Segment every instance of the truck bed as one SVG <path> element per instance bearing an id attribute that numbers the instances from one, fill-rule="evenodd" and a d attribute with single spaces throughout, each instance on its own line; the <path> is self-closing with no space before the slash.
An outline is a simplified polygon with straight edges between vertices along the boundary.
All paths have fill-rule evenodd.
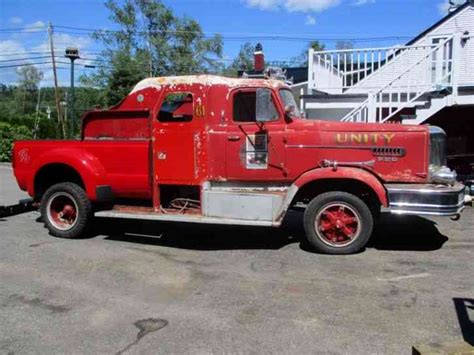
<path id="1" fill-rule="evenodd" d="M 109 139 L 92 139 L 90 140 L 49 140 L 41 141 L 31 140 L 15 142 L 13 156 L 13 161 L 15 176 L 21 189 L 27 190 L 30 195 L 34 194 L 33 180 L 40 167 L 50 164 L 66 164 L 77 170 L 83 170 L 91 174 L 104 185 L 110 185 L 115 198 L 151 198 L 151 190 L 149 182 L 150 165 L 149 160 L 149 149 L 150 141 L 146 139 L 113 140 Z"/>

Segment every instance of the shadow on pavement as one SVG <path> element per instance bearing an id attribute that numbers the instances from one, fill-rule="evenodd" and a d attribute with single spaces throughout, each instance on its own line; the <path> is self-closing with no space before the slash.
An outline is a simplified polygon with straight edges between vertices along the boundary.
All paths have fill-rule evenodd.
<path id="1" fill-rule="evenodd" d="M 448 237 L 440 233 L 434 221 L 418 216 L 399 216 L 388 213 L 383 213 L 378 223 L 375 227 L 373 236 L 368 246 L 380 250 L 395 250 L 418 251 L 431 251 L 440 249 L 448 240 Z"/>
<path id="2" fill-rule="evenodd" d="M 453 298 L 454 305 L 457 315 L 463 337 L 466 342 L 472 346 L 474 346 L 474 299 L 462 298 Z M 473 319 L 470 318 L 469 313 L 473 314 Z"/>
<path id="3" fill-rule="evenodd" d="M 96 223 L 95 235 L 105 235 L 107 240 L 111 240 L 141 244 L 172 247 L 181 249 L 204 250 L 226 250 L 249 249 L 279 249 L 298 240 L 278 229 L 259 227 L 226 226 L 218 225 L 206 225 L 186 223 L 156 222 L 148 221 L 116 220 L 103 218 Z"/>
<path id="4" fill-rule="evenodd" d="M 287 245 L 299 242 L 302 249 L 306 251 L 312 251 L 305 241 L 303 225 L 303 212 L 291 212 L 285 220 L 281 228 L 247 227 L 164 222 L 142 221 L 119 219 L 97 218 L 95 227 L 94 235 L 105 235 L 105 239 L 133 243 L 172 247 L 184 249 L 205 250 L 265 249 L 279 249 Z M 368 247 L 380 250 L 399 250 L 428 251 L 440 249 L 448 239 L 437 230 L 435 222 L 416 216 L 395 216 L 383 213 L 381 220 L 375 229 L 374 235 Z"/>

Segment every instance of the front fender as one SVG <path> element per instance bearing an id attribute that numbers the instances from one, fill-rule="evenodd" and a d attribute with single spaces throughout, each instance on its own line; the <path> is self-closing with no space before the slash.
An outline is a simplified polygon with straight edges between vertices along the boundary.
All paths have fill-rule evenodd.
<path id="1" fill-rule="evenodd" d="M 380 203 L 385 207 L 388 207 L 388 199 L 386 190 L 381 181 L 376 176 L 369 172 L 360 168 L 344 167 L 339 167 L 335 170 L 331 167 L 327 168 L 318 168 L 307 172 L 298 177 L 293 184 L 298 189 L 310 182 L 325 179 L 346 179 L 355 180 L 365 184 L 372 189 L 378 198 Z"/>
<path id="2" fill-rule="evenodd" d="M 34 196 L 34 180 L 40 169 L 50 164 L 64 164 L 76 170 L 83 180 L 85 187 L 87 196 L 92 200 L 96 200 L 96 187 L 100 185 L 107 185 L 107 176 L 106 171 L 97 157 L 86 151 L 75 148 L 59 148 L 57 149 L 49 150 L 37 158 L 34 163 L 31 170 L 32 174 L 27 186 L 28 193 L 32 196 Z"/>

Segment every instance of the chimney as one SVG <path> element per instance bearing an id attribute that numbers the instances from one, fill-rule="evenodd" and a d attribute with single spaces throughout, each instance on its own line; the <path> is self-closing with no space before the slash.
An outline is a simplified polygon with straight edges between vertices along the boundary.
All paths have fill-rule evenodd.
<path id="1" fill-rule="evenodd" d="M 259 72 L 263 73 L 264 69 L 264 59 L 263 48 L 261 44 L 262 43 L 257 43 L 254 53 L 254 68 L 255 72 Z"/>

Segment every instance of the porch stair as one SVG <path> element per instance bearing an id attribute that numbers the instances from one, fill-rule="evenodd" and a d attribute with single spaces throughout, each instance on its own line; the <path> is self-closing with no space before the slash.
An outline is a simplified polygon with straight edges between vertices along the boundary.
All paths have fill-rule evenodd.
<path id="1" fill-rule="evenodd" d="M 429 98 L 429 100 L 426 105 L 416 107 L 416 113 L 414 119 L 403 119 L 401 123 L 408 124 L 413 124 L 417 125 L 423 123 L 431 117 L 442 110 L 444 108 L 452 105 L 452 100 L 453 98 L 451 93 L 447 95 L 435 96 Z"/>
<path id="2" fill-rule="evenodd" d="M 396 122 L 411 124 L 421 124 L 444 108 L 455 105 L 474 105 L 474 91 L 469 74 L 466 78 L 465 59 L 467 44 L 474 39 L 474 35 L 457 32 L 453 34 L 435 38 L 427 44 L 420 44 L 380 48 L 320 51 L 309 51 L 308 93 L 301 96 L 301 108 L 308 111 L 308 117 L 347 122 L 375 123 Z"/>
<path id="3" fill-rule="evenodd" d="M 343 117 L 340 121 L 348 122 L 383 123 L 397 117 L 402 111 L 431 92 L 437 91 L 437 89 L 452 85 L 453 71 L 452 59 L 448 57 L 443 57 L 443 62 L 436 72 L 435 80 L 431 77 L 431 73 L 428 69 L 432 63 L 433 57 L 443 55 L 443 53 L 448 53 L 452 50 L 453 36 L 450 36 L 432 48 L 389 82 L 377 91 L 368 93 L 368 98 L 357 107 L 352 110 Z M 432 100 L 429 108 L 417 110 L 417 117 L 416 121 L 419 123 L 428 118 L 427 116 L 432 110 L 437 112 L 449 103 L 448 100 Z"/>

